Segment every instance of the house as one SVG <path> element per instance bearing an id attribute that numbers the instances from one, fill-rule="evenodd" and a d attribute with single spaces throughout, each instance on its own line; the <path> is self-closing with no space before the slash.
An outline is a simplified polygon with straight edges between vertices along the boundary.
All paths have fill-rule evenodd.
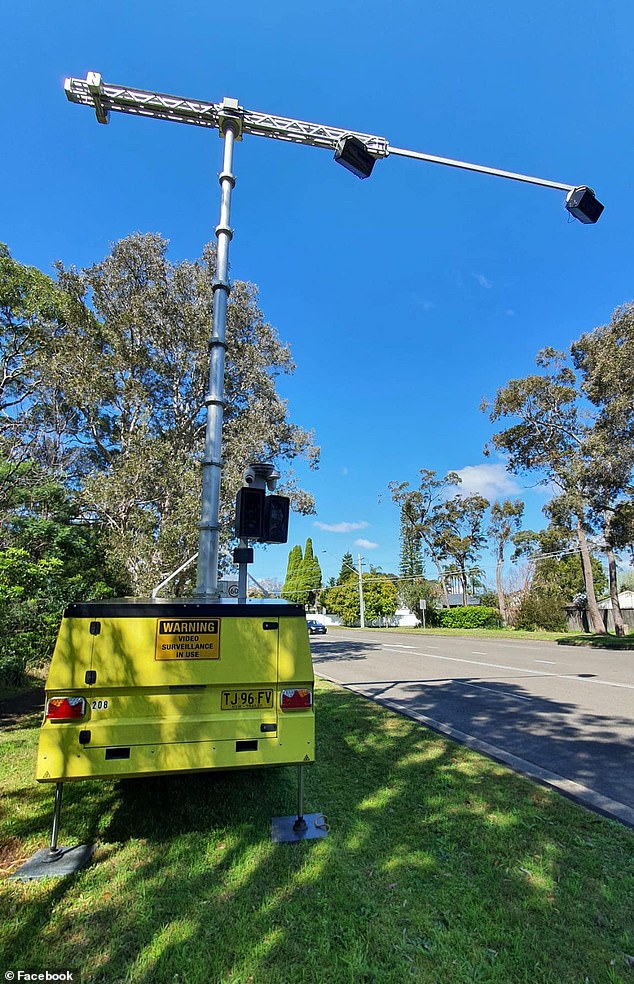
<path id="1" fill-rule="evenodd" d="M 619 605 L 626 628 L 628 632 L 634 631 L 634 590 L 624 590 L 618 593 Z M 571 605 L 566 607 L 568 619 L 568 630 L 590 632 L 586 609 Z M 612 612 L 612 599 L 608 597 L 598 602 L 598 607 L 601 612 L 606 632 L 615 633 L 615 627 Z"/>

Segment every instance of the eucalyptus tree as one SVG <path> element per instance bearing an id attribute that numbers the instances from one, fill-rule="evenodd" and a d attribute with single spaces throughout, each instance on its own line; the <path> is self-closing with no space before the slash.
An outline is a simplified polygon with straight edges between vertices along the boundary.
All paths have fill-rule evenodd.
<path id="1" fill-rule="evenodd" d="M 634 539 L 631 475 L 634 462 L 634 303 L 629 303 L 615 310 L 609 323 L 583 335 L 570 347 L 574 363 L 581 375 L 581 390 L 597 411 L 591 439 L 593 453 L 585 477 L 586 493 L 597 522 L 602 523 L 608 567 L 612 608 L 617 635 L 626 631 L 619 603 L 615 551 L 632 546 Z"/>
<path id="2" fill-rule="evenodd" d="M 491 406 L 484 402 L 482 408 L 488 411 L 491 422 L 512 420 L 510 425 L 493 435 L 493 446 L 506 454 L 508 470 L 516 473 L 537 472 L 541 484 L 551 484 L 565 503 L 574 523 L 582 564 L 590 625 L 593 632 L 604 632 L 603 621 L 597 605 L 587 535 L 590 527 L 589 504 L 584 488 L 589 424 L 584 419 L 579 406 L 579 394 L 574 370 L 567 364 L 565 354 L 547 347 L 539 352 L 535 363 L 544 373 L 511 380 L 499 389 Z"/>
<path id="3" fill-rule="evenodd" d="M 496 556 L 496 586 L 501 622 L 507 625 L 507 607 L 502 582 L 502 572 L 506 547 L 519 530 L 524 512 L 524 503 L 520 500 L 514 500 L 507 499 L 503 501 L 495 501 L 491 507 L 491 515 L 488 533 L 493 542 Z"/>
<path id="4" fill-rule="evenodd" d="M 82 449 L 80 477 L 84 508 L 109 528 L 111 548 L 127 566 L 135 591 L 146 590 L 195 551 L 200 503 L 200 460 L 203 444 L 216 254 L 214 245 L 206 247 L 200 260 L 171 263 L 167 255 L 168 242 L 156 234 L 136 234 L 116 243 L 105 260 L 79 271 L 58 266 L 59 284 L 67 299 L 67 324 L 47 368 L 63 405 L 73 407 L 76 417 L 74 429 L 64 442 Z M 231 535 L 233 504 L 245 463 L 255 458 L 290 462 L 302 457 L 315 467 L 319 453 L 312 434 L 291 422 L 286 405 L 277 392 L 276 379 L 295 370 L 288 345 L 283 344 L 258 307 L 256 287 L 240 281 L 233 283 L 227 318 L 221 529 L 225 548 Z M 290 472 L 285 486 L 298 511 L 313 512 L 313 498 L 296 484 Z"/>
<path id="5" fill-rule="evenodd" d="M 441 505 L 449 489 L 456 487 L 461 481 L 457 473 L 451 471 L 443 478 L 438 478 L 436 471 L 422 468 L 420 472 L 419 488 L 413 490 L 407 482 L 391 482 L 388 486 L 393 501 L 401 508 L 401 528 L 407 531 L 410 537 L 417 538 L 421 542 L 436 568 L 441 586 L 444 606 L 450 607 L 443 572 L 443 560 L 445 556 L 442 540 L 443 528 L 443 516 Z"/>
<path id="6" fill-rule="evenodd" d="M 484 528 L 484 518 L 490 504 L 489 500 L 478 494 L 463 497 L 459 494 L 438 504 L 433 511 L 436 530 L 436 546 L 437 554 L 441 560 L 450 560 L 456 567 L 456 573 L 460 580 L 463 606 L 467 606 L 469 572 L 477 563 L 480 554 L 486 543 L 486 534 Z"/>

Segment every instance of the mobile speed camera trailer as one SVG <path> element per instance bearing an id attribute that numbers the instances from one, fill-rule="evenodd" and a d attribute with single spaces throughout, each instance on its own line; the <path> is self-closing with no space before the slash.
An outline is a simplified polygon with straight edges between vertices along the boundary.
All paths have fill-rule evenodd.
<path id="1" fill-rule="evenodd" d="M 360 178 L 368 178 L 377 160 L 396 155 L 566 191 L 567 212 L 584 223 L 595 223 L 604 209 L 588 186 L 572 185 L 394 147 L 383 137 L 246 110 L 234 98 L 212 103 L 104 83 L 99 74 L 90 71 L 85 79 L 66 78 L 65 91 L 69 101 L 94 108 L 99 123 L 108 124 L 110 111 L 217 129 L 224 144 L 215 278 L 204 457 L 196 594 L 179 601 L 157 598 L 72 604 L 64 614 L 46 685 L 46 700 L 37 761 L 37 781 L 55 783 L 55 801 L 50 848 L 38 852 L 15 876 L 35 877 L 74 870 L 90 856 L 89 849 L 57 847 L 63 782 L 80 779 L 115 778 L 290 764 L 298 766 L 298 817 L 282 818 L 274 839 L 299 839 L 326 834 L 318 815 L 303 816 L 303 765 L 314 760 L 313 669 L 303 606 L 274 601 L 246 601 L 247 564 L 254 558 L 249 541 L 287 542 L 288 501 L 266 493 L 278 477 L 270 464 L 255 465 L 245 473 L 245 486 L 238 495 L 236 533 L 241 542 L 233 557 L 240 570 L 238 600 L 218 597 L 219 523 L 226 319 L 230 287 L 228 272 L 234 144 L 248 134 L 333 150 L 335 160 Z"/>

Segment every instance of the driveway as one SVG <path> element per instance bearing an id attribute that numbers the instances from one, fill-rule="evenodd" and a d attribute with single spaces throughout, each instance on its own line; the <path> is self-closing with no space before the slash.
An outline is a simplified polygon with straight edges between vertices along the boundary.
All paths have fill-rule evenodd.
<path id="1" fill-rule="evenodd" d="M 315 673 L 400 712 L 487 755 L 536 780 L 546 784 L 604 814 L 634 827 L 634 651 L 613 651 L 529 641 L 413 635 L 389 631 L 329 630 L 327 637 L 311 637 Z"/>

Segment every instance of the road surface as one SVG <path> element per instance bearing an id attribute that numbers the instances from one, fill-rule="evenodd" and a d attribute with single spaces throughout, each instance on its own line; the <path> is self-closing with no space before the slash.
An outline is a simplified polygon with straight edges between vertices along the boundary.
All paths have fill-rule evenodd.
<path id="1" fill-rule="evenodd" d="M 541 782 L 547 783 L 590 807 L 634 827 L 634 651 L 603 650 L 520 640 L 427 636 L 394 632 L 329 629 L 327 636 L 311 636 L 315 673 L 379 702 L 492 757 Z"/>

